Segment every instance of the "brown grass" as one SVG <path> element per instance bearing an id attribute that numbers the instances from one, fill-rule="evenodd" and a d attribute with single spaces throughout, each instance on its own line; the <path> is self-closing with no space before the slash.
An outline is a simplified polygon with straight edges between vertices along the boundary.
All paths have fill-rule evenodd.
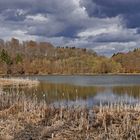
<path id="1" fill-rule="evenodd" d="M 0 78 L 0 86 L 12 86 L 10 85 L 19 86 L 37 86 L 39 83 L 40 82 L 36 80 L 32 80 L 27 78 L 26 79 L 20 78 Z"/>
<path id="2" fill-rule="evenodd" d="M 9 94 L 6 99 L 6 94 L 1 93 L 0 104 L 0 139 L 7 140 L 44 140 L 48 139 L 59 140 L 101 140 L 135 140 L 140 139 L 140 104 L 132 105 L 128 105 L 120 103 L 121 104 L 110 104 L 105 106 L 99 105 L 101 106 L 95 106 L 89 109 L 87 108 L 72 108 L 62 107 L 58 108 L 54 107 L 50 107 L 43 101 L 39 102 L 36 98 L 32 99 L 24 97 L 26 96 L 21 97 L 17 97 L 11 98 Z"/>

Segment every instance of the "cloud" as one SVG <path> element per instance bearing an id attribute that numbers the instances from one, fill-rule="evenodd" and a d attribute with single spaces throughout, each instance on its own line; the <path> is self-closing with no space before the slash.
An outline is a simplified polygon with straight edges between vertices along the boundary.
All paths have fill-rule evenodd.
<path id="1" fill-rule="evenodd" d="M 113 19 L 109 19 L 107 22 L 107 19 L 103 21 L 103 24 L 101 24 L 102 20 L 100 20 L 100 25 L 96 26 L 92 26 L 90 29 L 90 27 L 83 31 L 84 32 L 79 32 L 78 36 L 81 37 L 85 37 L 94 36 L 102 34 L 112 33 L 117 32 L 121 30 L 121 26 L 119 25 L 120 23 L 119 18 L 111 18 Z"/>
<path id="2" fill-rule="evenodd" d="M 47 16 L 41 14 L 37 14 L 33 16 L 31 15 L 29 15 L 25 18 L 27 18 L 28 21 L 28 19 L 31 20 L 38 22 L 47 22 L 48 20 L 47 21 Z"/>
<path id="3" fill-rule="evenodd" d="M 40 41 L 49 41 L 56 45 L 67 45 L 81 47 L 85 47 L 93 49 L 99 53 L 109 55 L 113 54 L 114 52 L 121 51 L 125 52 L 139 46 L 140 30 L 140 8 L 140 0 L 114 0 L 116 1 L 108 0 L 69 0 L 43 0 L 39 2 L 38 0 L 0 0 L 0 37 L 7 40 L 12 37 L 16 37 L 22 40 L 30 39 Z"/>
<path id="4" fill-rule="evenodd" d="M 138 42 L 138 44 L 140 44 L 140 42 L 131 41 L 132 42 L 119 42 L 121 43 L 116 42 L 112 42 L 104 43 L 106 42 L 102 43 L 98 43 L 94 49 L 96 51 L 101 54 L 109 56 L 113 56 L 111 55 L 117 52 L 126 52 L 130 51 L 136 47 L 137 45 Z"/>
<path id="5" fill-rule="evenodd" d="M 85 0 L 84 1 L 84 5 L 85 3 L 86 9 L 87 11 L 90 16 L 102 17 L 115 17 L 119 15 L 121 15 L 127 27 L 131 28 L 135 28 L 140 26 L 140 20 L 139 22 L 140 14 L 140 1 L 138 0 L 114 0 L 116 1 L 108 0 L 90 0 L 90 4 L 89 2 L 85 2 Z"/>

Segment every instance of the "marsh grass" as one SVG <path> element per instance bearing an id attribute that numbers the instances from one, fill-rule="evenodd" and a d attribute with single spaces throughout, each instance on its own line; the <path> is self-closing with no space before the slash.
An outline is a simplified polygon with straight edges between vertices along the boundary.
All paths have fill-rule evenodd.
<path id="1" fill-rule="evenodd" d="M 27 78 L 0 78 L 0 84 L 1 88 L 3 86 L 12 86 L 10 85 L 17 86 L 28 86 L 33 87 L 31 86 L 36 86 L 40 83 L 39 82 L 38 80 L 34 80 Z"/>
<path id="2" fill-rule="evenodd" d="M 38 101 L 36 97 L 30 98 L 22 94 L 22 96 L 19 96 L 18 93 L 8 93 L 1 91 L 0 98 L 0 133 L 1 139 L 6 140 L 31 140 L 29 139 L 37 140 L 47 140 L 45 139 L 62 140 L 64 139 L 69 140 L 89 140 L 93 139 L 98 140 L 135 140 L 140 139 L 140 104 L 138 103 L 132 105 L 123 103 L 124 102 L 118 103 L 109 103 L 105 105 L 100 104 L 99 106 L 94 106 L 93 108 L 79 107 L 75 108 L 75 107 L 60 106 L 60 107 L 49 106 L 44 100 Z"/>

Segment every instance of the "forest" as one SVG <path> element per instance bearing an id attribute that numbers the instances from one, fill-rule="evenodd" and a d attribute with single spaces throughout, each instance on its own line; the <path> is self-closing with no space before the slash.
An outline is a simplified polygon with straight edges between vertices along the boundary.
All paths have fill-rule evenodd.
<path id="1" fill-rule="evenodd" d="M 6 74 L 15 75 L 27 74 L 26 75 L 32 74 L 32 75 L 36 74 L 40 75 L 49 74 L 62 74 L 66 75 L 79 74 L 104 74 L 111 73 L 115 74 L 120 73 L 140 73 L 140 49 L 136 49 L 127 53 L 123 53 L 119 52 L 115 54 L 111 57 L 110 58 L 103 56 L 97 54 L 97 53 L 90 49 L 82 48 L 71 47 L 67 46 L 63 47 L 58 46 L 56 47 L 52 45 L 53 44 L 46 42 L 26 41 L 20 42 L 17 38 L 13 38 L 9 41 L 5 41 L 1 39 L 0 42 L 0 75 L 8 75 Z"/>

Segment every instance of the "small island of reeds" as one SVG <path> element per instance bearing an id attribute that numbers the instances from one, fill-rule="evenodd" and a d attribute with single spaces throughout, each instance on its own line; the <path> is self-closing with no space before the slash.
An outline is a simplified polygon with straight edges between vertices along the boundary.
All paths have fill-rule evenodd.
<path id="1" fill-rule="evenodd" d="M 10 85 L 15 86 L 36 86 L 40 83 L 39 82 L 38 80 L 32 80 L 28 78 L 0 78 L 0 86 L 12 86 Z"/>

